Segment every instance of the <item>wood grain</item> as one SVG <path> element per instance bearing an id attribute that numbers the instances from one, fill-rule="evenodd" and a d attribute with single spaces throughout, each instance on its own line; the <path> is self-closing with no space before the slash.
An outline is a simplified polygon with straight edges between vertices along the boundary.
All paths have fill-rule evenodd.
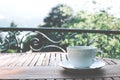
<path id="1" fill-rule="evenodd" d="M 40 53 L 35 53 L 11 54 L 0 54 L 0 79 L 17 79 L 24 80 L 26 79 L 37 80 L 35 79 L 40 80 L 120 80 L 120 60 L 116 59 L 104 58 L 104 60 L 106 63 L 106 64 L 103 68 L 95 70 L 78 70 L 80 71 L 73 70 L 69 71 L 64 69 L 57 65 L 62 61 L 66 61 L 68 60 L 67 55 L 67 53 L 55 52 L 38 52 Z"/>

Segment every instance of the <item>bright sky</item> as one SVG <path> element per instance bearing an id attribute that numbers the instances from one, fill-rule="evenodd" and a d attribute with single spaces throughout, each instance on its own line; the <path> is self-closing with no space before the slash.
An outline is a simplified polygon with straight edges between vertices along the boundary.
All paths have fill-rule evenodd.
<path id="1" fill-rule="evenodd" d="M 19 18 L 27 19 L 38 18 L 42 18 L 42 19 L 47 16 L 47 15 L 50 11 L 52 7 L 56 6 L 57 4 L 62 3 L 66 4 L 74 9 L 74 11 L 78 11 L 82 9 L 92 12 L 99 9 L 105 9 L 109 7 L 112 7 L 111 11 L 108 12 L 110 12 L 114 14 L 115 14 L 120 17 L 120 0 L 94 0 L 97 1 L 97 4 L 95 5 L 92 4 L 92 0 L 0 0 L 0 19 L 11 19 L 13 20 Z"/>

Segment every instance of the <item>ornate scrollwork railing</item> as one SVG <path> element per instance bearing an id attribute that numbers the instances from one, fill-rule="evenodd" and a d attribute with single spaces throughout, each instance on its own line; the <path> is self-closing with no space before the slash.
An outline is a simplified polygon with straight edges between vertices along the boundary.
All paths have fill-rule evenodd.
<path id="1" fill-rule="evenodd" d="M 23 37 L 21 41 L 22 41 L 21 44 L 22 42 L 21 47 L 23 50 L 24 48 L 23 49 L 25 43 L 28 50 L 28 48 L 31 49 L 33 51 L 43 51 L 47 48 L 53 48 L 58 49 L 64 52 L 66 51 L 61 47 L 60 46 L 59 44 L 61 43 L 61 40 L 56 41 L 51 39 L 52 38 L 50 38 L 45 34 L 41 32 L 37 31 L 33 32 L 29 32 L 24 36 Z M 25 41 L 26 40 L 28 41 Z"/>
<path id="2" fill-rule="evenodd" d="M 1 39 L 0 42 L 0 49 L 1 53 L 2 51 L 6 51 L 9 47 L 9 43 L 8 39 Z"/>
<path id="3" fill-rule="evenodd" d="M 16 52 L 25 52 L 30 50 L 35 51 L 52 51 L 53 48 L 53 51 L 58 50 L 64 52 L 65 52 L 65 49 L 64 49 L 59 45 L 61 41 L 62 40 L 56 40 L 58 41 L 53 40 L 50 38 L 45 34 L 39 31 L 24 31 L 24 35 L 23 33 L 22 35 L 23 31 L 19 32 L 21 31 L 16 31 L 12 32 L 14 31 L 8 31 L 6 35 L 5 34 L 3 39 L 1 36 L 0 41 L 0 52 L 7 52 L 7 50 L 12 49 L 16 50 Z M 16 35 L 16 33 L 20 32 L 19 33 L 21 34 Z M 3 36 L 4 32 L 2 32 L 2 34 Z"/>

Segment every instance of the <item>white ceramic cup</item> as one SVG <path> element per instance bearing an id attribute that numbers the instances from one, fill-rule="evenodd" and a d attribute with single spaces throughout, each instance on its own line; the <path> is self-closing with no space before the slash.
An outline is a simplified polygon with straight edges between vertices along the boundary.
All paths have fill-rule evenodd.
<path id="1" fill-rule="evenodd" d="M 92 63 L 93 64 L 94 61 L 97 53 L 97 48 L 96 47 L 88 46 L 75 46 L 71 47 L 67 47 L 68 58 L 70 62 L 74 67 L 81 68 L 89 67 Z"/>

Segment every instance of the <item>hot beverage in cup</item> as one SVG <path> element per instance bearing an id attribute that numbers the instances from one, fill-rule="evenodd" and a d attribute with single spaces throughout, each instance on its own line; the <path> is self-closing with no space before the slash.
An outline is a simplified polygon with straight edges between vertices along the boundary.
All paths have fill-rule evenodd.
<path id="1" fill-rule="evenodd" d="M 96 57 L 97 49 L 96 47 L 88 46 L 74 46 L 72 47 L 67 47 L 67 51 L 69 60 L 70 62 L 74 67 L 81 68 L 89 67 L 90 65 L 94 63 L 95 57 Z"/>

